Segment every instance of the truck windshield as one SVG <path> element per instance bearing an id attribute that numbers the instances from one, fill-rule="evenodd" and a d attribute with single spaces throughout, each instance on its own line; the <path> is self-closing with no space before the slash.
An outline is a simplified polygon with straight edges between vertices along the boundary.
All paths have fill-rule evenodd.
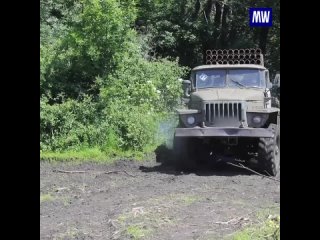
<path id="1" fill-rule="evenodd" d="M 221 87 L 225 87 L 226 83 L 226 70 L 201 70 L 203 71 L 198 71 L 196 74 L 196 84 L 197 88 L 204 88 L 217 87 L 217 88 Z"/>
<path id="2" fill-rule="evenodd" d="M 232 70 L 229 70 L 228 74 L 228 78 L 229 80 L 228 85 L 231 87 L 244 87 L 248 88 L 252 87 L 257 88 L 262 88 L 265 86 L 264 75 L 262 70 L 252 69 L 236 69 Z"/>
<path id="3" fill-rule="evenodd" d="M 232 69 L 228 70 L 214 69 L 204 70 L 197 71 L 195 75 L 196 85 L 197 88 L 221 88 L 225 87 L 234 88 L 261 88 L 265 87 L 265 79 L 263 70 L 255 69 Z"/>

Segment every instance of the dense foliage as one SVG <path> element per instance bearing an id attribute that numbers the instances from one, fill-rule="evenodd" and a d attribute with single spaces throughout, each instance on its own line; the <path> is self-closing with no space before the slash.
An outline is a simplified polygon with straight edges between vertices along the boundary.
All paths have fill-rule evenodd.
<path id="1" fill-rule="evenodd" d="M 188 76 L 188 69 L 203 62 L 205 49 L 223 48 L 260 47 L 266 55 L 266 64 L 272 74 L 280 70 L 279 39 L 279 1 L 227 0 L 223 1 L 203 0 L 136 0 L 41 0 L 40 29 L 40 145 L 42 151 L 56 151 L 77 150 L 85 148 L 98 148 L 104 151 L 115 149 L 126 150 L 131 149 L 141 151 L 148 146 L 158 144 L 158 135 L 159 125 L 177 105 L 181 96 L 182 90 L 177 78 Z M 248 27 L 248 7 L 273 7 L 273 28 L 253 28 Z"/>
<path id="2" fill-rule="evenodd" d="M 139 5 L 139 13 L 136 21 L 139 32 L 152 36 L 152 40 L 153 52 L 159 56 L 178 56 L 182 65 L 192 67 L 204 63 L 205 53 L 206 49 L 229 48 L 243 48 L 260 47 L 266 55 L 267 60 L 266 64 L 273 74 L 280 69 L 279 61 L 280 59 L 279 51 L 280 45 L 280 0 L 260 0 L 256 1 L 248 0 L 222 0 L 218 1 L 210 0 L 170 0 L 164 1 L 156 0 L 152 1 L 146 0 L 140 0 Z M 249 7 L 272 7 L 273 11 L 273 28 L 249 28 Z"/>

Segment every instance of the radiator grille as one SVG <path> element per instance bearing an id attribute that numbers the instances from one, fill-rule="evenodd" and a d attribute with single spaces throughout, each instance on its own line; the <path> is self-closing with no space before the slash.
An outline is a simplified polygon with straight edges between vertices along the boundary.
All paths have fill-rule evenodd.
<path id="1" fill-rule="evenodd" d="M 241 120 L 243 119 L 243 103 L 239 102 L 217 102 L 213 103 L 206 103 L 205 106 L 205 120 L 207 124 L 212 125 L 220 124 L 226 123 L 224 124 L 238 125 Z"/>

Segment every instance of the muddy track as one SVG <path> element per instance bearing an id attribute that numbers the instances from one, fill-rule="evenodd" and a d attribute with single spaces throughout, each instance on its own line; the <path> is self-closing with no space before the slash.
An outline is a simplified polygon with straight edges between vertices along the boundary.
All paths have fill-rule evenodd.
<path id="1" fill-rule="evenodd" d="M 247 171 L 229 166 L 216 170 L 199 169 L 189 173 L 176 172 L 172 166 L 151 161 L 144 162 L 122 161 L 112 165 L 106 165 L 94 163 L 74 164 L 41 162 L 40 167 L 40 233 L 41 239 L 159 239 L 163 240 L 172 239 L 182 240 L 189 239 L 222 239 L 247 225 L 256 222 L 257 214 L 266 209 L 278 209 L 280 202 L 280 183 L 269 179 L 254 175 Z"/>

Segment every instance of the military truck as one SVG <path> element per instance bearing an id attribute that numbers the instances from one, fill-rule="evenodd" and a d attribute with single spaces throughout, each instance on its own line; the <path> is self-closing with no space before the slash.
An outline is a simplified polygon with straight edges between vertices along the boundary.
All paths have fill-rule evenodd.
<path id="1" fill-rule="evenodd" d="M 192 69 L 190 80 L 180 80 L 184 85 L 186 90 L 184 94 L 188 101 L 186 109 L 177 109 L 179 124 L 175 130 L 174 141 L 174 150 L 176 165 L 180 170 L 193 169 L 196 164 L 211 162 L 216 163 L 222 160 L 235 159 L 242 161 L 254 160 L 259 171 L 276 177 L 280 170 L 280 109 L 271 105 L 272 98 L 271 93 L 272 84 L 269 78 L 269 72 L 264 66 L 263 56 L 260 49 L 231 49 L 227 50 L 207 50 L 207 61 L 205 65 L 198 66 Z"/>

